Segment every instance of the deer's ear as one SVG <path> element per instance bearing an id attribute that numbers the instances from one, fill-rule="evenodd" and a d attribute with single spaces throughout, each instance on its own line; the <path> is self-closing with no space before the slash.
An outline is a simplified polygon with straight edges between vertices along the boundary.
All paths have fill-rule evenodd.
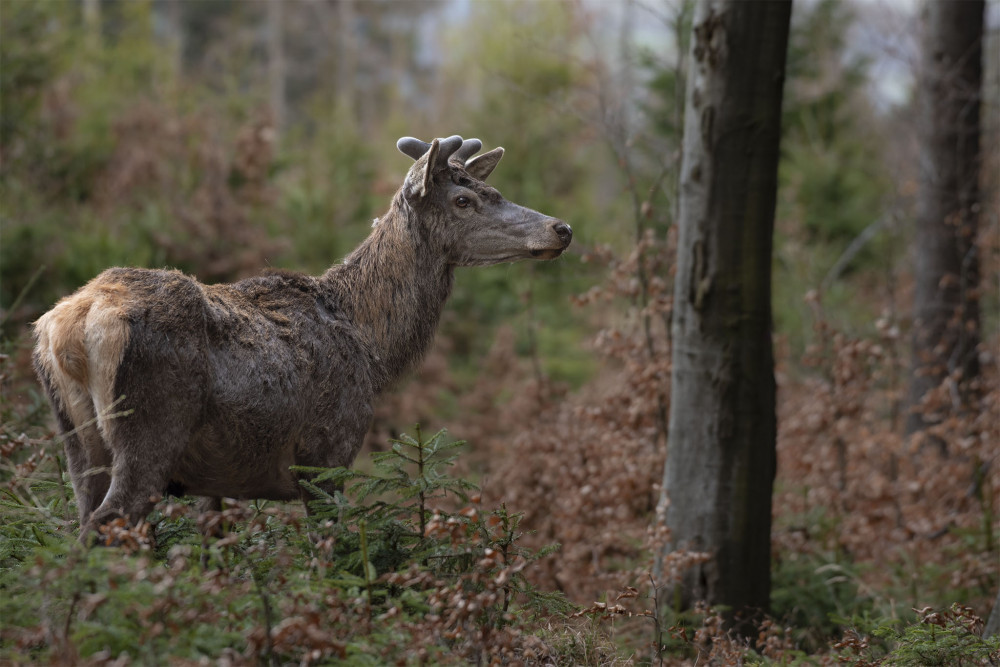
<path id="1" fill-rule="evenodd" d="M 463 144 L 462 137 L 455 135 L 444 139 L 435 139 L 430 145 L 409 137 L 404 137 L 397 142 L 397 146 L 401 152 L 417 160 L 416 164 L 412 167 L 407 178 L 407 189 L 406 194 L 408 199 L 420 199 L 424 197 L 431 191 L 435 175 L 448 168 L 448 160 Z"/>
<path id="2" fill-rule="evenodd" d="M 430 192 L 433 182 L 433 177 L 436 170 L 435 166 L 440 152 L 440 139 L 434 139 L 427 153 L 420 182 L 421 182 L 420 189 L 418 193 L 419 197 L 423 197 Z"/>
<path id="3" fill-rule="evenodd" d="M 495 168 L 504 154 L 504 150 L 501 146 L 474 158 L 468 161 L 465 166 L 467 172 L 476 179 L 481 181 L 485 181 Z"/>

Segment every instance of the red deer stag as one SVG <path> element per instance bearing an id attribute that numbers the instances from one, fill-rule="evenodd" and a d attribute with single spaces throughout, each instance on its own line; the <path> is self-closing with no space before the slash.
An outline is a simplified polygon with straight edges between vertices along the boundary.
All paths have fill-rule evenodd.
<path id="1" fill-rule="evenodd" d="M 398 140 L 398 149 L 415 160 L 386 214 L 376 220 L 371 233 L 344 261 L 317 277 L 279 270 L 230 284 L 205 285 L 177 271 L 130 268 L 109 268 L 35 322 L 34 366 L 48 395 L 62 432 L 81 523 L 81 540 L 117 516 L 137 525 L 149 514 L 157 497 L 166 492 L 207 497 L 202 507 L 217 506 L 221 497 L 287 500 L 305 496 L 290 466 L 350 466 L 371 423 L 375 399 L 417 363 L 430 344 L 457 266 L 487 265 L 527 258 L 553 259 L 571 244 L 572 229 L 563 222 L 505 200 L 498 191 L 484 182 L 504 153 L 500 147 L 473 158 L 483 144 L 456 136 L 427 143 L 409 137 Z"/>

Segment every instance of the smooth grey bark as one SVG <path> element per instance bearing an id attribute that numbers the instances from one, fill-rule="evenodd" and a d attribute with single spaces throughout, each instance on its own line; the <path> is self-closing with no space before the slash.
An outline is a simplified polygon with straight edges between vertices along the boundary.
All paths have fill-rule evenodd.
<path id="1" fill-rule="evenodd" d="M 1000 589 L 998 591 L 992 611 L 984 627 L 982 636 L 984 639 L 988 639 L 996 635 L 1000 634 Z"/>
<path id="2" fill-rule="evenodd" d="M 668 451 L 663 481 L 670 502 L 665 516 L 672 535 L 668 550 L 684 549 L 711 553 L 711 560 L 694 568 L 683 584 L 681 597 L 687 604 L 700 600 L 729 607 L 728 622 L 740 633 L 750 632 L 757 614 L 769 607 L 771 498 L 776 462 L 775 385 L 771 327 L 771 263 L 780 133 L 780 116 L 791 7 L 790 1 L 744 2 L 737 0 L 707 0 L 696 4 L 686 101 L 681 182 L 678 251 L 673 320 L 673 370 Z"/>
<path id="3" fill-rule="evenodd" d="M 982 84 L 982 47 L 985 4 L 983 0 L 932 0 L 926 6 L 922 69 L 919 94 L 920 183 L 916 215 L 913 350 L 910 384 L 910 412 L 905 425 L 908 435 L 940 421 L 948 410 L 960 410 L 970 397 L 967 383 L 979 375 L 978 351 L 980 318 L 978 301 L 979 261 L 975 240 L 978 231 L 980 156 L 980 107 Z M 924 410 L 917 409 L 927 392 L 940 386 L 949 376 L 959 380 L 946 405 L 936 405 Z"/>

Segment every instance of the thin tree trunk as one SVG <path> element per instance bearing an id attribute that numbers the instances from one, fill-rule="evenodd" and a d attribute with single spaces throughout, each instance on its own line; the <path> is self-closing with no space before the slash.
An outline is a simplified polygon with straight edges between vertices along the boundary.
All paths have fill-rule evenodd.
<path id="1" fill-rule="evenodd" d="M 338 31 L 337 68 L 337 89 L 338 103 L 342 110 L 349 112 L 349 117 L 356 118 L 357 88 L 358 52 L 359 48 L 355 25 L 356 21 L 354 0 L 340 0 L 337 6 Z"/>
<path id="2" fill-rule="evenodd" d="M 82 15 L 85 32 L 85 39 L 88 46 L 92 49 L 96 49 L 100 47 L 102 41 L 101 36 L 101 13 L 100 0 L 83 0 L 82 7 Z"/>
<path id="3" fill-rule="evenodd" d="M 984 639 L 988 639 L 996 635 L 1000 634 L 1000 589 L 998 591 L 992 611 L 984 627 L 982 636 Z"/>
<path id="4" fill-rule="evenodd" d="M 267 7 L 267 34 L 269 77 L 269 102 L 275 129 L 279 135 L 285 127 L 287 111 L 286 106 L 286 71 L 284 45 L 284 9 L 282 5 L 285 0 L 268 0 Z"/>
<path id="5" fill-rule="evenodd" d="M 172 64 L 173 75 L 179 80 L 183 70 L 184 36 L 181 0 L 168 0 L 166 4 L 166 24 L 167 42 Z"/>
<path id="6" fill-rule="evenodd" d="M 709 552 L 711 560 L 694 568 L 684 583 L 682 598 L 686 603 L 702 600 L 729 607 L 728 621 L 740 634 L 750 632 L 756 615 L 769 607 L 771 496 L 776 463 L 775 383 L 771 330 L 771 263 L 780 133 L 780 116 L 791 2 L 743 2 L 739 0 L 706 0 L 696 4 L 686 102 L 673 325 L 673 365 L 668 456 L 663 478 L 669 499 L 667 518 L 673 549 Z"/>
<path id="7" fill-rule="evenodd" d="M 980 318 L 978 301 L 979 263 L 975 241 L 978 230 L 980 153 L 980 100 L 982 81 L 983 0 L 933 0 L 927 4 L 920 98 L 920 186 L 917 204 L 913 341 L 913 358 L 910 383 L 910 409 L 905 428 L 909 435 L 941 421 L 946 413 L 961 410 L 972 397 L 968 390 L 971 381 L 979 375 L 978 351 Z M 940 399 L 920 407 L 926 395 L 951 377 L 953 390 L 939 395 Z"/>

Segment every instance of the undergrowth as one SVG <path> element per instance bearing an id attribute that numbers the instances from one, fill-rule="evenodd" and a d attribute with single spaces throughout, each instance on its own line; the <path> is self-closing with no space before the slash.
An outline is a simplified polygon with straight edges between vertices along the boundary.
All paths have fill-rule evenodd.
<path id="1" fill-rule="evenodd" d="M 312 664 L 346 659 L 355 664 L 382 664 L 399 659 L 438 663 L 542 661 L 552 652 L 547 642 L 525 628 L 565 615 L 571 607 L 559 593 L 538 591 L 522 576 L 526 566 L 556 549 L 530 551 L 519 544 L 519 515 L 500 508 L 482 508 L 475 485 L 447 474 L 462 443 L 448 441 L 443 431 L 427 438 L 417 429 L 415 436 L 401 435 L 388 451 L 374 454 L 370 472 L 340 469 L 300 471 L 314 474 L 309 516 L 290 506 L 253 502 L 199 515 L 185 501 L 161 502 L 148 523 L 135 527 L 111 524 L 107 536 L 120 546 L 86 549 L 76 542 L 75 506 L 52 440 L 5 439 L 5 464 L 19 458 L 33 463 L 4 467 L 3 525 L 0 529 L 0 656 L 14 663 L 128 660 L 141 664 L 214 658 L 237 664 Z M 345 490 L 328 495 L 316 483 L 334 479 Z"/>
<path id="2" fill-rule="evenodd" d="M 48 408 L 35 387 L 8 371 L 24 347 L 5 342 L 0 371 L 0 664 L 183 664 L 206 660 L 234 664 L 541 664 L 550 665 L 695 664 L 999 665 L 1000 638 L 983 638 L 982 610 L 997 586 L 996 468 L 989 468 L 1000 399 L 994 372 L 987 372 L 981 412 L 943 425 L 951 456 L 906 449 L 879 412 L 893 396 L 885 387 L 885 342 L 831 336 L 822 375 L 784 402 L 773 545 L 772 616 L 754 637 L 734 637 L 724 629 L 720 609 L 676 610 L 665 591 L 699 554 L 669 553 L 656 579 L 649 564 L 664 535 L 653 522 L 657 472 L 662 465 L 655 446 L 656 387 L 664 374 L 629 358 L 644 342 L 607 334 L 601 342 L 626 360 L 620 388 L 601 395 L 566 398 L 554 391 L 517 395 L 494 412 L 521 431 L 479 424 L 483 452 L 497 459 L 481 490 L 458 472 L 461 446 L 442 433 L 401 435 L 357 469 L 301 469 L 312 477 L 310 515 L 297 506 L 254 501 L 199 515 L 185 499 L 167 499 L 142 527 L 108 526 L 117 547 L 83 549 L 77 542 L 76 506 L 59 443 L 47 429 Z M 325 481 L 344 490 L 327 494 Z"/>

